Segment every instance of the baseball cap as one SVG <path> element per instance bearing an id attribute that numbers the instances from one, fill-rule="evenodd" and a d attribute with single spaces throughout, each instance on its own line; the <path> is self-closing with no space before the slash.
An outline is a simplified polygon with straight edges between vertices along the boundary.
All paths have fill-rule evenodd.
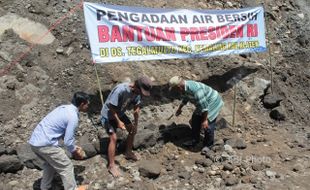
<path id="1" fill-rule="evenodd" d="M 169 81 L 169 90 L 170 90 L 174 87 L 178 86 L 182 80 L 183 79 L 179 76 L 176 76 L 172 77 Z"/>
<path id="2" fill-rule="evenodd" d="M 150 96 L 150 91 L 152 87 L 152 83 L 151 79 L 146 76 L 142 76 L 144 77 L 140 77 L 137 81 L 137 84 L 141 91 L 144 96 Z"/>

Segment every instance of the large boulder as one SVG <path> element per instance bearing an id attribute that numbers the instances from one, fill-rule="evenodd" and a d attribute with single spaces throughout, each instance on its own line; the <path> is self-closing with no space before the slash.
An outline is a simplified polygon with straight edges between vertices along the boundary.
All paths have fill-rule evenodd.
<path id="1" fill-rule="evenodd" d="M 226 140 L 225 144 L 229 145 L 234 148 L 241 149 L 245 149 L 247 146 L 244 140 L 240 138 L 231 138 L 227 140 Z"/>
<path id="2" fill-rule="evenodd" d="M 169 126 L 165 126 L 161 128 L 160 129 L 160 136 L 159 138 L 165 142 L 171 142 L 178 141 L 182 139 L 190 138 L 191 136 L 191 129 L 188 125 L 182 124 L 176 125 L 174 122 L 173 124 Z"/>
<path id="3" fill-rule="evenodd" d="M 141 176 L 149 178 L 156 178 L 160 175 L 161 171 L 161 165 L 158 161 L 154 160 L 144 160 L 139 163 L 139 171 Z"/>
<path id="4" fill-rule="evenodd" d="M 2 155 L 0 158 L 0 173 L 4 172 L 5 173 L 15 173 L 24 167 L 16 155 Z"/>
<path id="5" fill-rule="evenodd" d="M 286 114 L 285 109 L 281 106 L 279 107 L 277 107 L 273 109 L 270 113 L 270 117 L 275 120 L 282 121 L 280 120 L 285 120 L 286 118 Z"/>
<path id="6" fill-rule="evenodd" d="M 154 146 L 156 144 L 158 136 L 159 136 L 158 131 L 158 130 L 143 129 L 136 134 L 134 142 L 134 149 L 141 148 L 148 148 Z"/>
<path id="7" fill-rule="evenodd" d="M 269 94 L 265 96 L 264 96 L 263 100 L 263 104 L 265 108 L 270 109 L 272 109 L 279 106 L 281 101 L 282 101 L 282 98 L 280 96 L 273 94 Z"/>
<path id="8" fill-rule="evenodd" d="M 24 165 L 29 168 L 36 169 L 43 169 L 43 160 L 40 159 L 32 150 L 29 144 L 23 144 L 18 147 L 17 148 L 17 153 L 18 157 L 22 163 Z"/>
<path id="9" fill-rule="evenodd" d="M 86 134 L 82 136 L 80 140 L 80 145 L 84 151 L 86 155 L 86 158 L 90 158 L 96 155 L 97 153 L 96 149 L 92 142 L 89 141 L 89 135 Z"/>

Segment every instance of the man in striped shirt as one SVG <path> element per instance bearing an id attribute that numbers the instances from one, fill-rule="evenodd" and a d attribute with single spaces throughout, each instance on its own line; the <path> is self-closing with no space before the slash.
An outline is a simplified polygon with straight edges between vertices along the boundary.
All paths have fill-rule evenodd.
<path id="1" fill-rule="evenodd" d="M 183 106 L 187 104 L 188 101 L 194 104 L 196 108 L 192 116 L 190 122 L 192 129 L 192 137 L 191 141 L 185 143 L 182 145 L 189 146 L 194 146 L 198 144 L 200 140 L 200 131 L 202 127 L 205 131 L 204 142 L 204 146 L 209 147 L 213 145 L 214 141 L 214 132 L 216 125 L 216 119 L 221 109 L 224 104 L 221 97 L 217 91 L 206 85 L 200 82 L 189 80 L 184 80 L 178 76 L 174 76 L 169 80 L 169 84 L 170 88 L 175 88 L 184 95 L 184 97 L 175 114 L 177 116 L 181 114 Z"/>

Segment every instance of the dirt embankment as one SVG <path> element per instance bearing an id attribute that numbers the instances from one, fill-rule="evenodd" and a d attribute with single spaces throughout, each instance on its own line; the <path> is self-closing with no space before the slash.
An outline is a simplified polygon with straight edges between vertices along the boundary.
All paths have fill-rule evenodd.
<path id="1" fill-rule="evenodd" d="M 116 157 L 124 176 L 118 179 L 112 179 L 106 168 L 106 158 L 101 149 L 106 142 L 98 139 L 94 121 L 98 119 L 101 106 L 94 68 L 90 60 L 90 52 L 85 30 L 83 12 L 78 9 L 72 14 L 67 13 L 75 8 L 79 1 L 23 0 L 0 0 L 0 69 L 7 69 L 6 75 L 0 77 L 0 167 L 11 166 L 14 172 L 1 172 L 0 177 L 0 189 L 37 189 L 42 172 L 37 169 L 40 165 L 24 146 L 36 124 L 48 112 L 61 103 L 68 102 L 75 91 L 82 90 L 91 94 L 92 104 L 89 113 L 81 116 L 80 126 L 77 132 L 78 144 L 93 144 L 93 149 L 89 148 L 92 157 L 83 161 L 74 161 L 78 183 L 89 183 L 92 189 L 272 189 L 310 189 L 309 185 L 306 181 L 310 174 L 309 117 L 310 103 L 310 72 L 309 61 L 310 25 L 309 2 L 305 0 L 255 1 L 246 0 L 232 1 L 190 0 L 185 2 L 175 1 L 106 1 L 112 4 L 161 8 L 212 9 L 233 9 L 264 4 L 270 45 L 270 53 L 225 56 L 202 59 L 151 61 L 132 63 L 117 63 L 97 66 L 103 93 L 105 97 L 111 88 L 128 77 L 132 80 L 144 74 L 154 78 L 155 85 L 151 97 L 144 100 L 135 146 L 143 159 L 136 163 L 127 162 L 121 154 Z M 221 114 L 216 133 L 217 145 L 205 155 L 201 154 L 200 149 L 187 149 L 181 145 L 190 132 L 188 123 L 194 106 L 189 105 L 180 117 L 167 118 L 175 111 L 179 102 L 173 93 L 167 91 L 167 80 L 176 74 L 191 79 L 205 82 L 219 91 L 225 100 L 225 106 Z M 242 78 L 237 84 L 236 125 L 232 128 L 233 85 L 228 81 L 237 76 Z M 66 14 L 68 14 L 46 38 L 38 43 L 38 38 L 56 22 Z M 269 58 L 270 54 L 273 70 L 272 80 L 273 94 L 269 85 L 271 81 Z M 61 179 L 55 178 L 54 189 L 61 189 Z"/>

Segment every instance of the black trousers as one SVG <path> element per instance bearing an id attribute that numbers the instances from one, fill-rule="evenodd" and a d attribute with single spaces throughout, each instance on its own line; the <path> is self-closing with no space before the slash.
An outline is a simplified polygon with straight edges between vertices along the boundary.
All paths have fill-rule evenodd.
<path id="1" fill-rule="evenodd" d="M 201 115 L 196 115 L 198 114 L 193 113 L 192 117 L 192 121 L 191 125 L 192 129 L 192 140 L 196 142 L 199 142 L 200 140 L 200 136 L 201 126 L 203 118 Z M 204 129 L 204 140 L 203 142 L 204 146 L 208 146 L 209 147 L 213 145 L 214 143 L 214 136 L 216 125 L 216 119 L 214 119 L 214 120 L 208 123 L 208 128 L 206 129 Z"/>

